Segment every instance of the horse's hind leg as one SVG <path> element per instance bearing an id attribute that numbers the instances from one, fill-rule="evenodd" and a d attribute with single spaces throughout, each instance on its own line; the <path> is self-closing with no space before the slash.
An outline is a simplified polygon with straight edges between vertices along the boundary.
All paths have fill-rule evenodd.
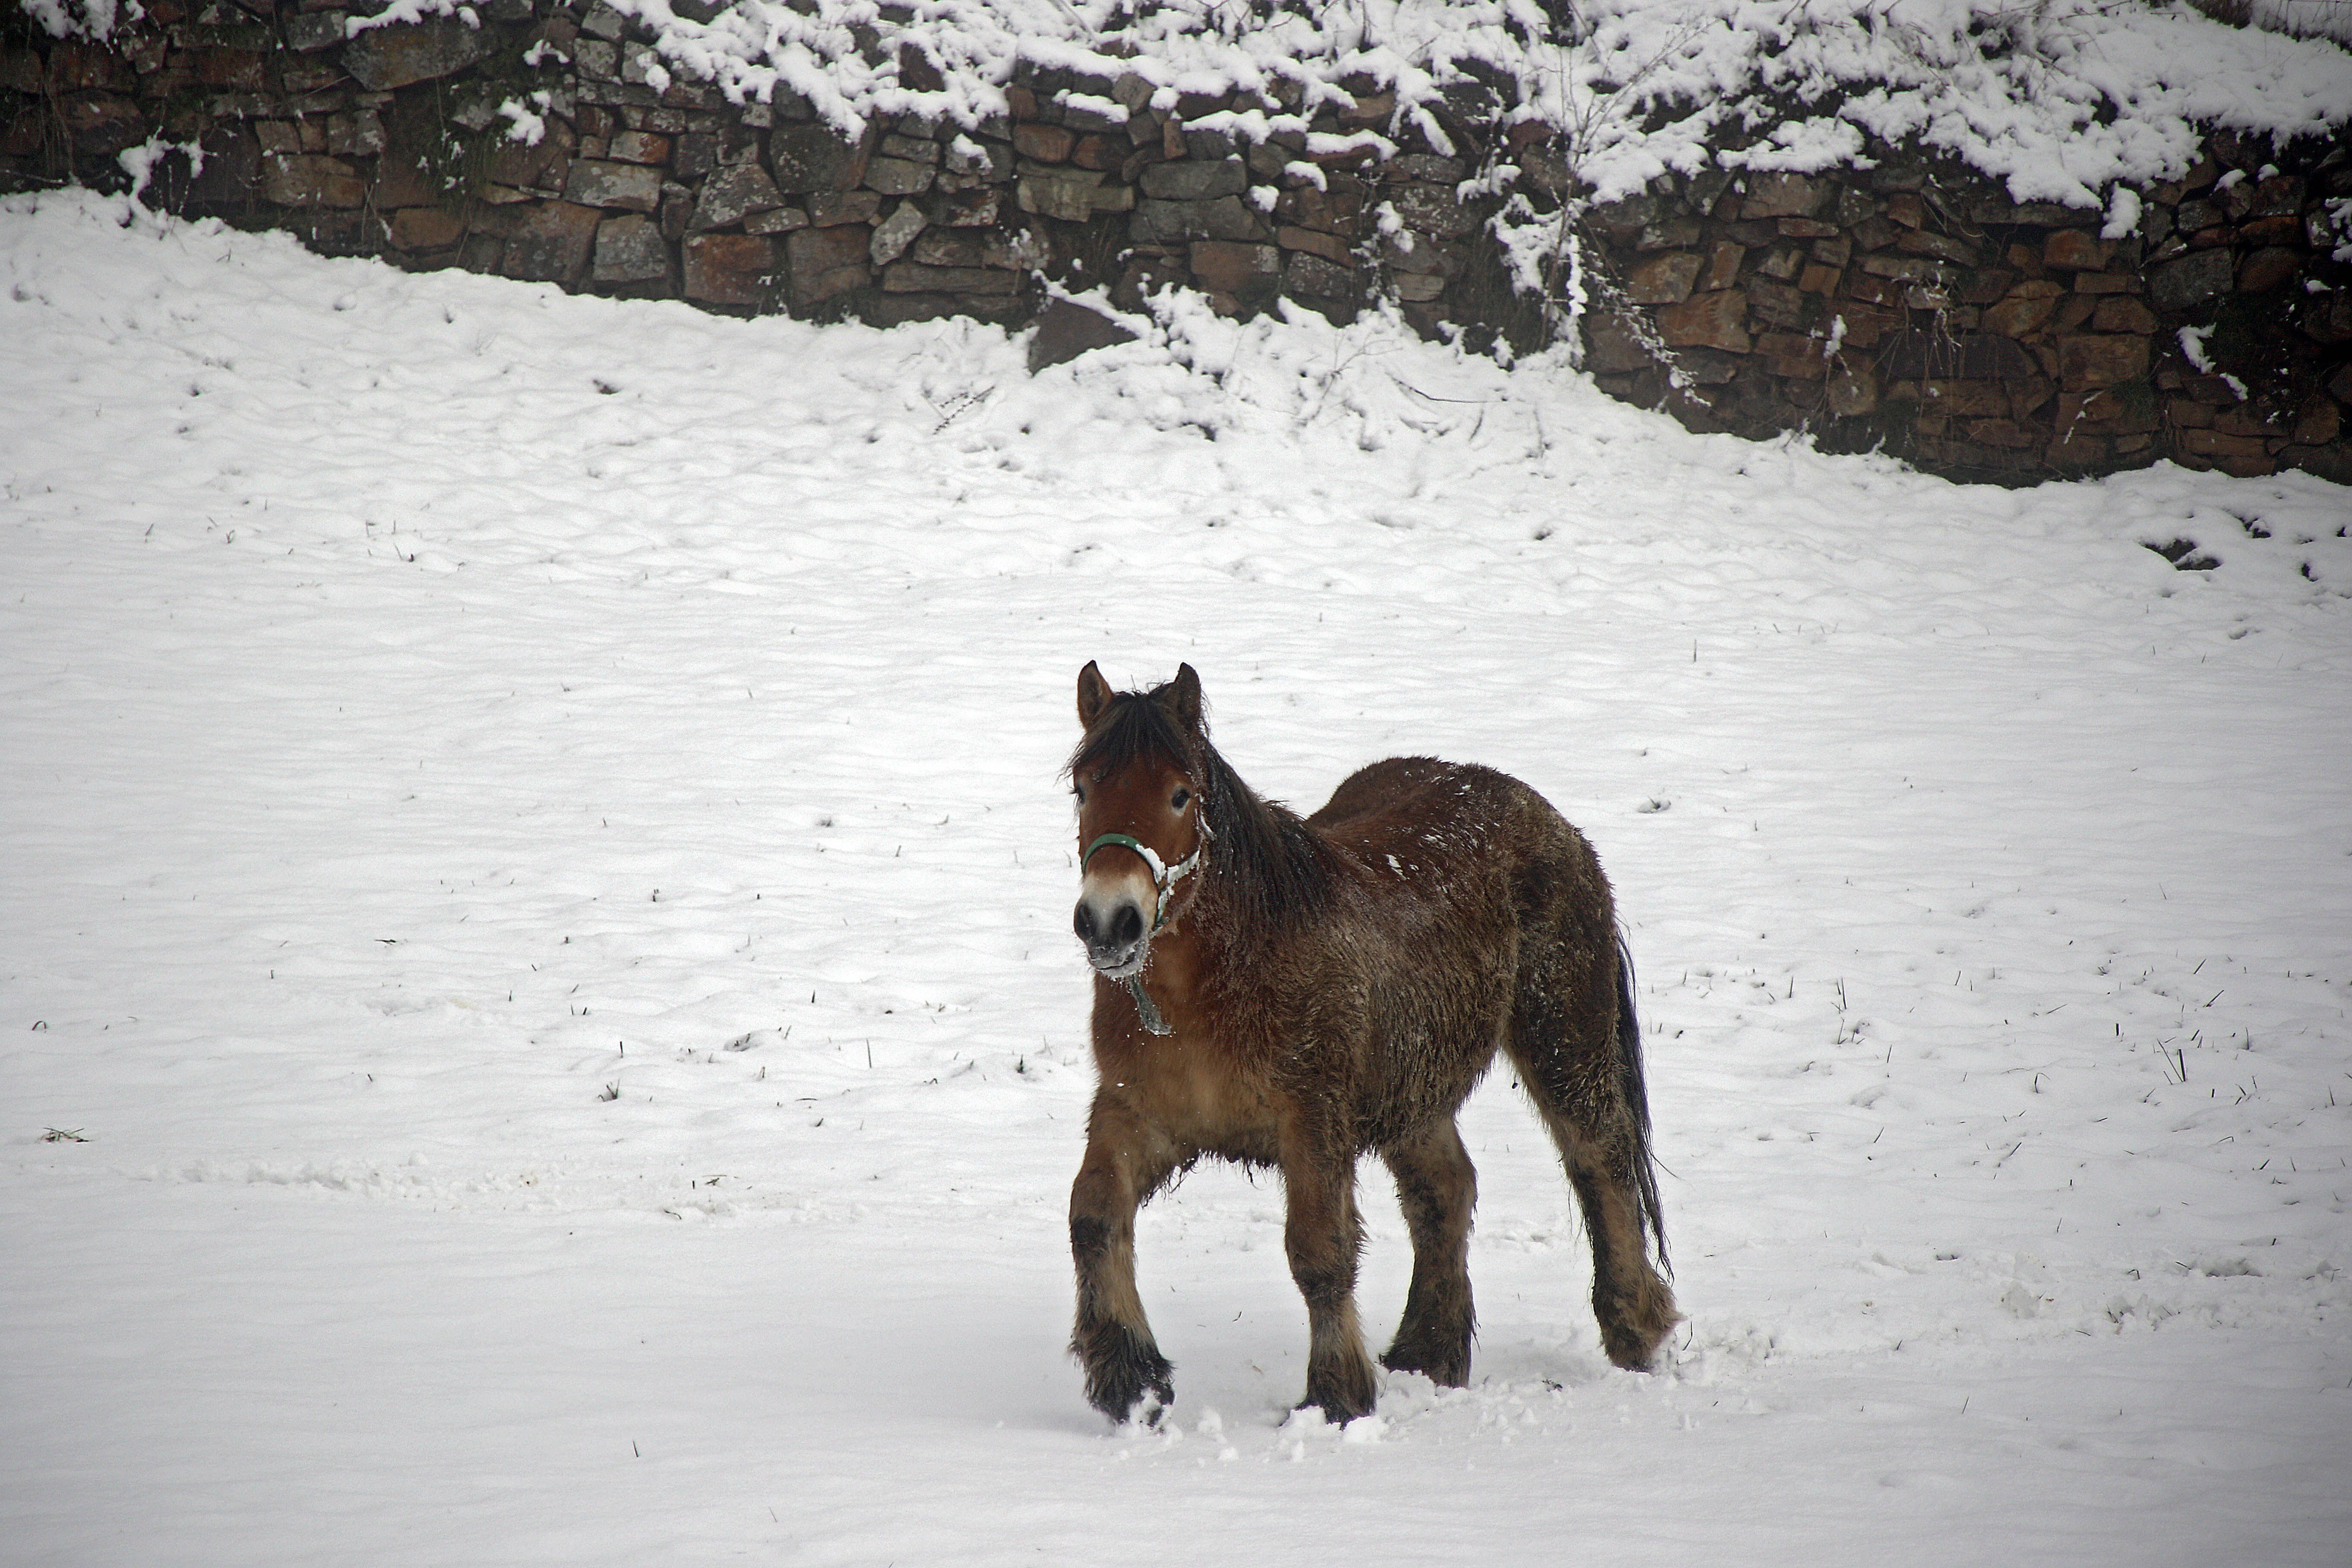
<path id="1" fill-rule="evenodd" d="M 1394 1177 L 1413 1247 L 1413 1268 L 1406 1305 L 1394 1342 L 1381 1361 L 1390 1370 L 1420 1372 L 1444 1387 L 1466 1384 L 1475 1319 L 1466 1257 L 1476 1185 L 1475 1170 L 1451 1118 L 1412 1141 L 1386 1149 L 1382 1157 Z"/>
<path id="2" fill-rule="evenodd" d="M 1178 1151 L 1126 1108 L 1098 1097 L 1090 1115 L 1087 1149 L 1071 1193 L 1070 1237 L 1077 1280 L 1076 1313 L 1071 1349 L 1084 1368 L 1087 1399 L 1116 1423 L 1138 1415 L 1155 1422 L 1160 1410 L 1172 1402 L 1171 1366 L 1155 1345 L 1135 1281 L 1134 1220 L 1137 1208 L 1169 1175 L 1178 1162 Z"/>
<path id="3" fill-rule="evenodd" d="M 1633 1100 L 1638 1089 L 1638 1038 L 1631 1016 L 1630 994 L 1599 975 L 1565 995 L 1558 979 L 1532 963 L 1520 983 L 1507 1048 L 1558 1149 L 1589 1230 L 1594 1263 L 1592 1302 L 1606 1352 L 1614 1363 L 1633 1370 L 1645 1367 L 1679 1317 L 1671 1289 L 1652 1265 L 1644 1239 L 1644 1224 L 1664 1241 L 1656 1209 L 1645 1113 Z"/>

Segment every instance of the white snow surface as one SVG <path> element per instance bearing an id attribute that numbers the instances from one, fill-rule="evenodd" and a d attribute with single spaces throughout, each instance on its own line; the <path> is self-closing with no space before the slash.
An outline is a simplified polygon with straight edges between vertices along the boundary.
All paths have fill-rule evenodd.
<path id="1" fill-rule="evenodd" d="M 292 244 L 68 193 L 0 202 L 0 1534 L 10 1563 L 2339 1563 L 2352 1532 L 2352 604 L 2347 492 L 2317 480 L 2149 471 L 2021 491 L 1949 485 L 1885 460 L 1689 435 L 1543 358 L 1505 371 L 1373 321 L 1226 322 L 1178 304 L 1142 340 L 1029 378 L 1021 337 L 970 323 L 822 328 L 310 257 Z M 1362 762 L 1424 752 L 1512 770 L 1585 828 L 1612 872 L 1634 954 L 1682 1325 L 1654 1372 L 1618 1372 L 1600 1354 L 1570 1194 L 1506 1074 L 1465 1112 L 1483 1188 L 1472 1262 L 1482 1324 L 1470 1388 L 1389 1376 L 1376 1417 L 1340 1431 L 1286 1417 L 1303 1384 L 1304 1314 L 1283 1263 L 1279 1180 L 1203 1167 L 1142 1215 L 1140 1282 L 1178 1387 L 1161 1430 L 1105 1428 L 1063 1351 L 1071 1298 L 1064 1216 L 1090 1089 L 1066 758 L 1076 669 L 1097 657 L 1122 685 L 1202 671 L 1220 745 L 1258 789 L 1307 808 Z M 1377 1339 L 1402 1307 L 1407 1244 L 1375 1165 L 1362 1304 Z M 2179 538 L 2221 563 L 2180 573 L 2141 544 Z"/>

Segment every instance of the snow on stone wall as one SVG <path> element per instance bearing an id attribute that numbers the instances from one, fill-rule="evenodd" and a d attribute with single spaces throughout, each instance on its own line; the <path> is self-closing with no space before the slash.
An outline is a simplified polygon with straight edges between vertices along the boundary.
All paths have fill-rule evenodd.
<path id="1" fill-rule="evenodd" d="M 737 310 L 1028 321 L 1055 288 L 1133 312 L 1166 286 L 1195 288 L 1229 314 L 1289 302 L 1342 320 L 1376 302 L 1423 331 L 1524 346 L 1575 327 L 1607 387 L 1704 427 L 1756 435 L 1805 427 L 1834 445 L 1882 446 L 1941 472 L 2025 479 L 2175 458 L 2252 470 L 2281 463 L 2352 477 L 2339 433 L 2347 383 L 2352 59 L 2335 45 L 2224 26 L 2188 8 L 2052 0 L 2027 12 L 1955 0 L 1708 0 L 1543 8 L 1528 0 L 1358 0 L 1294 12 L 1166 0 L 1139 9 L 1103 0 L 406 0 L 362 12 L 323 0 L 18 0 L 20 20 L 0 42 L 0 185 L 136 183 L 153 204 L 298 233 L 316 248 Z M 2183 327 L 2218 334 L 2222 367 L 2199 371 L 2167 346 Z"/>

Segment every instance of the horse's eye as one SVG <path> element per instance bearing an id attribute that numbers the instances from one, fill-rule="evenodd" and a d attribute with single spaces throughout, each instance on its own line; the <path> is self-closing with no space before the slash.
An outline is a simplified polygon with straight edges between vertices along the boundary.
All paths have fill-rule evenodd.
<path id="1" fill-rule="evenodd" d="M 1086 792 L 1083 786 L 1073 784 L 1073 792 L 1077 804 L 1084 805 L 1086 798 Z"/>
<path id="2" fill-rule="evenodd" d="M 1174 793 L 1171 801 L 1171 809 L 1181 811 L 1191 799 L 1191 793 L 1187 788 L 1179 787 Z"/>

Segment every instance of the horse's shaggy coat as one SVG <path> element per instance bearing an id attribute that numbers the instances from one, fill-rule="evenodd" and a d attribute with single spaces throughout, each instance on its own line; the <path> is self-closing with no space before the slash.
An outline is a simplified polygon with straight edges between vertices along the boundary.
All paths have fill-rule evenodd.
<path id="1" fill-rule="evenodd" d="M 1508 1055 L 1559 1151 L 1592 1239 L 1594 1308 L 1610 1358 L 1627 1368 L 1645 1365 L 1678 1316 L 1643 1236 L 1664 1256 L 1630 966 L 1617 932 L 1610 888 L 1586 839 L 1529 787 L 1495 770 L 1417 757 L 1384 760 L 1349 777 L 1322 809 L 1305 820 L 1253 793 L 1209 742 L 1193 669 L 1147 693 L 1112 693 L 1091 663 L 1077 682 L 1084 737 L 1070 763 L 1086 865 L 1076 923 L 1097 971 L 1091 1036 L 1099 1078 L 1069 1220 L 1078 1287 L 1074 1342 L 1090 1402 L 1115 1420 L 1154 1415 L 1173 1394 L 1134 1283 L 1134 1215 L 1139 1205 L 1203 1155 L 1280 1169 L 1286 1194 L 1287 1260 L 1308 1309 L 1311 1339 L 1305 1400 L 1338 1422 L 1370 1412 L 1376 1388 L 1353 1303 L 1361 1232 L 1354 1198 L 1357 1157 L 1377 1153 L 1393 1173 L 1415 1251 L 1408 1303 L 1382 1364 L 1457 1386 L 1466 1381 L 1475 1319 L 1465 1256 L 1476 1182 L 1454 1116 L 1499 1049 Z M 1147 1028 L 1137 984 L 1168 1032 Z M 1177 869 L 1205 845 L 1197 870 Z"/>

